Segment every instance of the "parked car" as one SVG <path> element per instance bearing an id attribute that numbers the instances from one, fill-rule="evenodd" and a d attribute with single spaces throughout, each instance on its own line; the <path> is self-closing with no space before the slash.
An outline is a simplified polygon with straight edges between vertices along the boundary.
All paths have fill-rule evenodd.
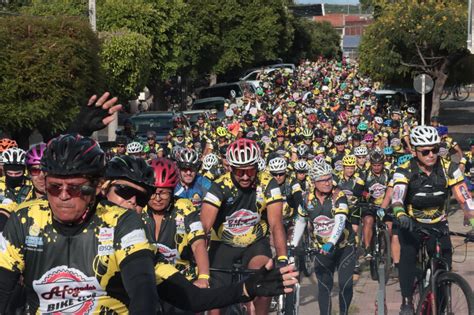
<path id="1" fill-rule="evenodd" d="M 215 97 L 222 97 L 226 99 L 231 99 L 235 98 L 236 102 L 240 102 L 244 94 L 244 91 L 250 91 L 251 93 L 255 93 L 255 89 L 253 85 L 245 82 L 234 82 L 230 83 L 220 83 L 201 89 L 199 93 L 199 99 Z"/>
<path id="2" fill-rule="evenodd" d="M 172 112 L 167 112 L 152 111 L 148 112 L 142 112 L 129 117 L 134 127 L 137 136 L 140 140 L 145 141 L 146 139 L 146 133 L 151 130 L 156 132 L 156 139 L 158 143 L 163 144 L 167 142 L 166 138 L 170 130 L 174 128 L 173 122 L 173 118 L 177 115 Z M 186 119 L 186 123 L 189 127 L 189 123 Z"/>

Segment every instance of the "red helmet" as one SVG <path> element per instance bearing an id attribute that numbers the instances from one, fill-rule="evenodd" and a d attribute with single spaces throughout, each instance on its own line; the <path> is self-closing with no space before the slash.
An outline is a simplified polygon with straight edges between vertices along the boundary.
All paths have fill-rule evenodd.
<path id="1" fill-rule="evenodd" d="M 155 188 L 173 188 L 177 185 L 179 180 L 178 171 L 176 166 L 174 162 L 168 159 L 164 158 L 158 158 L 151 161 L 151 167 L 153 168 L 155 175 L 155 185 L 154 183 Z"/>
<path id="2" fill-rule="evenodd" d="M 308 115 L 308 121 L 311 123 L 316 123 L 317 121 L 317 116 L 313 113 L 312 113 Z"/>
<path id="3" fill-rule="evenodd" d="M 226 158 L 230 165 L 236 167 L 242 167 L 249 166 L 257 164 L 258 160 L 260 156 L 260 150 L 257 143 L 255 141 L 244 138 L 241 138 L 231 143 L 227 149 Z"/>

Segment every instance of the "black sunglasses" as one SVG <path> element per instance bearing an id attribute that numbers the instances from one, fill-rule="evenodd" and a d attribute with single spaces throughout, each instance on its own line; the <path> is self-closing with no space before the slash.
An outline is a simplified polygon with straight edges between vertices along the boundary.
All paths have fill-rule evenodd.
<path id="1" fill-rule="evenodd" d="M 421 153 L 422 156 L 427 156 L 431 153 L 436 154 L 438 154 L 440 150 L 441 149 L 437 146 L 432 149 L 421 150 L 417 150 L 417 152 Z"/>
<path id="2" fill-rule="evenodd" d="M 134 195 L 136 198 L 136 202 L 138 206 L 142 207 L 146 206 L 149 200 L 149 194 L 145 192 L 141 191 L 129 186 L 121 184 L 114 184 L 113 187 L 115 187 L 115 193 L 119 196 L 125 200 L 127 200 L 133 197 Z"/>
<path id="3" fill-rule="evenodd" d="M 285 175 L 287 173 L 283 172 L 281 173 L 277 173 L 271 172 L 271 175 L 275 177 L 280 177 Z"/>

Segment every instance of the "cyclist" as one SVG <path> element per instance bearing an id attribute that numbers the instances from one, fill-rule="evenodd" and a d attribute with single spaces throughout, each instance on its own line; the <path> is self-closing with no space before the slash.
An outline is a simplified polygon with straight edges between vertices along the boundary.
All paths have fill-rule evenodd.
<path id="1" fill-rule="evenodd" d="M 258 173 L 257 166 L 261 151 L 255 141 L 242 138 L 232 143 L 227 149 L 226 158 L 231 167 L 231 171 L 223 175 L 213 182 L 203 201 L 201 212 L 201 220 L 205 231 L 209 234 L 211 229 L 213 229 L 209 250 L 210 263 L 212 268 L 231 268 L 237 260 L 241 260 L 244 266 L 251 269 L 261 268 L 272 255 L 267 234 L 271 231 L 278 260 L 282 262 L 287 261 L 286 239 L 282 219 L 283 198 L 277 182 L 266 172 Z M 214 272 L 211 281 L 212 286 L 221 286 L 231 281 L 230 275 Z M 254 303 L 257 314 L 267 314 L 270 300 L 266 298 L 259 298 Z"/>
<path id="2" fill-rule="evenodd" d="M 303 197 L 305 196 L 307 191 L 309 191 L 311 183 L 307 175 L 308 174 L 309 166 L 308 162 L 304 160 L 299 160 L 294 163 L 295 177 L 296 179 L 300 185 L 303 193 Z"/>
<path id="3" fill-rule="evenodd" d="M 211 181 L 215 180 L 218 176 L 222 175 L 223 171 L 222 167 L 220 165 L 219 158 L 216 154 L 210 153 L 205 156 L 203 160 L 202 173 L 202 175 Z"/>
<path id="4" fill-rule="evenodd" d="M 361 177 L 370 167 L 370 163 L 367 158 L 368 156 L 368 151 L 366 146 L 359 146 L 354 148 L 354 155 L 356 158 L 356 172 L 360 174 Z"/>
<path id="5" fill-rule="evenodd" d="M 4 165 L 5 178 L 5 182 L 0 182 L 0 201 L 3 205 L 14 204 L 9 206 L 16 205 L 24 201 L 31 192 L 32 192 L 33 188 L 26 176 L 26 166 L 25 162 L 26 158 L 26 152 L 19 148 L 13 147 L 2 153 L 2 157 Z"/>
<path id="6" fill-rule="evenodd" d="M 343 191 L 333 185 L 333 175 L 331 166 L 322 159 L 314 162 L 309 171 L 310 176 L 315 189 L 309 193 L 305 201 L 305 207 L 298 212 L 294 234 L 290 244 L 296 248 L 303 234 L 307 221 L 311 224 L 313 244 L 319 251 L 316 255 L 315 268 L 315 273 L 318 280 L 318 299 L 320 314 L 327 315 L 332 314 L 331 293 L 334 281 L 334 272 L 338 271 L 339 295 L 339 314 L 348 314 L 353 292 L 353 275 L 356 257 L 355 252 L 355 235 L 349 220 L 349 208 L 347 199 Z"/>
<path id="7" fill-rule="evenodd" d="M 0 139 L 0 156 L 1 158 L 2 153 L 11 148 L 16 147 L 17 147 L 17 144 L 15 140 L 12 140 L 8 138 L 4 138 Z M 0 158 L 0 177 L 3 176 L 4 176 L 3 167 L 3 162 L 1 161 L 2 159 Z M 2 180 L 1 177 L 0 180 Z"/>
<path id="8" fill-rule="evenodd" d="M 415 272 L 416 255 L 420 245 L 420 236 L 411 230 L 415 221 L 420 225 L 428 225 L 443 230 L 448 230 L 448 222 L 446 216 L 445 205 L 450 187 L 459 204 L 463 207 L 466 217 L 474 227 L 474 204 L 464 180 L 464 176 L 456 163 L 440 159 L 438 155 L 440 138 L 435 127 L 427 126 L 417 126 L 411 130 L 410 137 L 414 158 L 408 161 L 397 169 L 393 177 L 394 185 L 392 197 L 393 210 L 399 220 L 400 228 L 398 232 L 401 249 L 401 254 L 399 266 L 399 274 L 402 302 L 400 314 L 413 314 L 414 308 L 412 297 Z M 440 239 L 443 256 L 451 264 L 452 248 L 449 233 Z"/>
<path id="9" fill-rule="evenodd" d="M 156 132 L 154 131 L 148 131 L 147 134 L 147 142 L 143 149 L 143 152 L 146 153 L 149 158 L 156 157 L 163 157 L 164 155 L 164 150 L 156 141 Z"/>
<path id="10" fill-rule="evenodd" d="M 33 199 L 40 198 L 44 197 L 46 193 L 45 188 L 45 175 L 41 169 L 41 160 L 45 151 L 46 147 L 46 143 L 40 143 L 33 146 L 27 151 L 26 156 L 26 164 L 29 175 L 34 188 L 31 193 L 26 199 Z"/>
<path id="11" fill-rule="evenodd" d="M 335 146 L 334 148 L 330 150 L 329 154 L 328 154 L 332 161 L 332 164 L 334 168 L 338 172 L 342 170 L 342 160 L 344 156 L 350 154 L 350 150 L 346 148 L 347 142 L 347 138 L 343 135 L 336 135 L 334 138 L 334 142 Z"/>
<path id="12" fill-rule="evenodd" d="M 114 149 L 113 150 L 116 156 L 117 155 L 124 155 L 126 154 L 127 142 L 127 138 L 124 136 L 117 136 L 116 141 L 116 145 Z"/>
<path id="13" fill-rule="evenodd" d="M 461 160 L 460 169 L 465 171 L 464 172 L 466 177 L 466 182 L 470 191 L 474 191 L 474 139 L 470 139 L 469 141 L 470 151 L 469 151 L 464 154 L 464 158 Z"/>
<path id="14" fill-rule="evenodd" d="M 133 142 L 132 142 L 127 145 L 126 154 L 129 155 L 138 157 L 142 157 L 144 152 L 143 149 L 143 145 L 140 143 L 135 141 Z"/>

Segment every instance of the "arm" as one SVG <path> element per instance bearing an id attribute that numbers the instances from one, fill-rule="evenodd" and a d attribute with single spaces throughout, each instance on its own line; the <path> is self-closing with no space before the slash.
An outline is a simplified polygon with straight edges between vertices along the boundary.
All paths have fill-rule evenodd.
<path id="1" fill-rule="evenodd" d="M 401 217 L 399 216 L 407 215 L 405 211 L 404 204 L 404 200 L 406 196 L 407 191 L 407 185 L 403 183 L 396 183 L 393 188 L 392 195 L 392 200 L 391 204 L 393 208 L 393 211 L 397 218 Z"/>
<path id="2" fill-rule="evenodd" d="M 459 182 L 459 183 L 453 186 L 452 189 L 453 194 L 458 202 L 462 207 L 464 211 L 464 214 L 465 218 L 469 220 L 471 226 L 474 227 L 474 202 L 465 182 Z"/>
<path id="3" fill-rule="evenodd" d="M 193 283 L 197 286 L 201 288 L 205 288 L 209 287 L 209 278 L 201 278 L 202 275 L 209 277 L 209 261 L 206 243 L 205 239 L 199 239 L 194 241 L 191 246 L 196 263 L 198 268 L 199 274 L 198 279 Z"/>
<path id="4" fill-rule="evenodd" d="M 392 196 L 393 189 L 392 187 L 388 187 L 385 193 L 384 199 L 381 204 L 381 208 L 386 209 L 390 204 Z"/>
<path id="5" fill-rule="evenodd" d="M 347 219 L 347 215 L 343 214 L 336 214 L 334 218 L 335 221 L 333 229 L 329 238 L 328 243 L 336 244 L 338 241 L 343 232 L 345 227 L 345 223 Z"/>
<path id="6" fill-rule="evenodd" d="M 282 256 L 287 256 L 286 239 L 286 235 L 283 224 L 282 211 L 283 203 L 279 201 L 267 205 L 268 221 L 270 228 L 270 230 L 273 236 L 274 244 L 277 256 L 277 257 Z"/>
<path id="7" fill-rule="evenodd" d="M 204 230 L 207 235 L 208 235 L 215 221 L 219 209 L 213 205 L 209 204 L 210 203 L 203 202 L 202 206 L 201 211 L 200 219 Z"/>
<path id="8" fill-rule="evenodd" d="M 298 246 L 299 243 L 304 233 L 306 226 L 306 220 L 302 215 L 298 214 L 295 221 L 295 224 L 292 237 L 290 243 L 290 245 L 294 247 Z"/>
<path id="9" fill-rule="evenodd" d="M 0 314 L 5 314 L 11 294 L 13 293 L 16 284 L 17 284 L 20 274 L 0 267 L 0 280 L 1 278 L 0 285 Z"/>
<path id="10" fill-rule="evenodd" d="M 153 255 L 151 251 L 147 250 L 141 250 L 130 255 L 123 259 L 120 265 L 121 276 L 125 290 L 126 290 L 130 300 L 128 306 L 130 314 L 156 314 L 158 307 L 158 295 L 156 289 L 155 275 L 153 261 Z"/>

